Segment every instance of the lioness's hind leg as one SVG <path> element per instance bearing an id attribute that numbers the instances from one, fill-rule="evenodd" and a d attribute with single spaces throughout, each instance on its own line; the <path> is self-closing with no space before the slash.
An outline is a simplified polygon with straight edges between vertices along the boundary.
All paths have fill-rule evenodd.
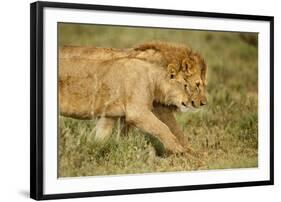
<path id="1" fill-rule="evenodd" d="M 113 126 L 114 128 L 115 119 L 106 117 L 102 117 L 97 120 L 96 128 L 95 141 L 99 142 L 103 142 L 107 140 L 110 136 L 112 132 Z"/>
<path id="2" fill-rule="evenodd" d="M 124 117 L 123 117 L 121 118 L 120 119 L 120 134 L 125 135 L 123 136 L 128 136 L 129 134 L 133 129 L 131 125 L 127 123 L 126 122 L 126 121 Z"/>

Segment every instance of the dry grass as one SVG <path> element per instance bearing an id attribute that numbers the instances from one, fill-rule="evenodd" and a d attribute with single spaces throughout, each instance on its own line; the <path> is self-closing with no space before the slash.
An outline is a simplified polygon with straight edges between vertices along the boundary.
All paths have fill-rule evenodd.
<path id="1" fill-rule="evenodd" d="M 88 45 L 104 47 L 131 47 L 138 43 L 155 40 L 185 43 L 204 55 L 208 65 L 208 83 L 209 103 L 205 108 L 195 113 L 178 114 L 177 119 L 184 131 L 187 139 L 194 152 L 181 155 L 166 156 L 160 142 L 148 134 L 144 134 L 136 129 L 128 135 L 118 135 L 119 124 L 116 126 L 113 135 L 106 145 L 96 145 L 91 139 L 94 134 L 95 120 L 89 121 L 81 121 L 63 117 L 59 117 L 59 176 L 84 176 L 172 171 L 184 171 L 204 169 L 220 169 L 235 168 L 258 167 L 258 130 L 257 61 L 257 47 L 252 44 L 247 43 L 239 33 L 210 32 L 166 29 L 148 29 L 102 26 L 78 25 L 63 24 L 59 26 L 60 45 Z M 257 35 L 251 34 L 254 39 Z"/>

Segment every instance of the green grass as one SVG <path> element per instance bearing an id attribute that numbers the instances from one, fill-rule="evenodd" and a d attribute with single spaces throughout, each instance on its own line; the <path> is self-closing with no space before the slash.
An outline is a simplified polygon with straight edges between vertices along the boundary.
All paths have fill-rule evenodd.
<path id="1" fill-rule="evenodd" d="M 162 144 L 154 138 L 135 129 L 127 135 L 119 134 L 120 125 L 118 123 L 109 141 L 104 145 L 98 145 L 94 143 L 93 138 L 95 126 L 95 120 L 87 121 L 81 121 L 64 117 L 59 117 L 59 176 L 84 176 L 155 172 L 174 171 L 183 171 L 209 169 L 220 169 L 258 167 L 258 105 L 257 86 L 258 76 L 257 59 L 258 55 L 257 47 L 249 44 L 241 38 L 239 33 L 193 31 L 185 30 L 129 28 L 124 27 L 60 24 L 59 29 L 59 45 L 81 45 L 122 48 L 131 47 L 139 43 L 155 40 L 184 43 L 201 53 L 206 59 L 208 66 L 208 105 L 200 111 L 193 113 L 177 114 L 177 120 L 184 131 L 185 136 L 194 152 L 180 155 L 165 155 Z M 256 33 L 249 37 L 257 37 Z"/>

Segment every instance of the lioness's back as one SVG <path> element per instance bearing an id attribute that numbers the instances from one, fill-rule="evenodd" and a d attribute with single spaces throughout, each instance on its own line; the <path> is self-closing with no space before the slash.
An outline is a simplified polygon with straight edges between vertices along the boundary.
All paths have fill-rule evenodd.
<path id="1" fill-rule="evenodd" d="M 146 62 L 138 59 L 131 58 L 127 58 L 103 61 L 96 61 L 73 58 L 71 59 L 61 59 L 59 65 L 59 95 L 61 112 L 67 115 L 79 117 L 86 118 L 90 117 L 95 113 L 100 113 L 106 111 L 114 115 L 123 115 L 122 109 L 128 102 L 132 102 L 132 96 L 139 95 L 143 95 L 137 100 L 144 99 L 143 103 L 148 103 L 152 102 L 152 96 L 154 88 L 154 78 L 163 76 L 166 72 L 160 68 L 151 68 L 152 64 Z M 107 109 L 103 108 L 106 106 Z"/>

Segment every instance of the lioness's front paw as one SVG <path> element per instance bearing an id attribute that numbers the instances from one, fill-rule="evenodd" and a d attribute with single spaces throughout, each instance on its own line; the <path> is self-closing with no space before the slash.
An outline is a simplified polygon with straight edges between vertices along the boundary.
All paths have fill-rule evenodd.
<path id="1" fill-rule="evenodd" d="M 184 150 L 184 147 L 183 147 L 179 144 L 175 142 L 176 143 L 170 144 L 166 147 L 167 152 L 170 153 L 182 153 L 186 150 Z"/>

